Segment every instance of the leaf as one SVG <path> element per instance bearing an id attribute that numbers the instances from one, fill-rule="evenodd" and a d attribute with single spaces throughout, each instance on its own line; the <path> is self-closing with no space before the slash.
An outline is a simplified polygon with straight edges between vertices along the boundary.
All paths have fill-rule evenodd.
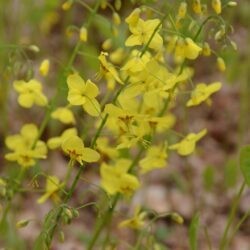
<path id="1" fill-rule="evenodd" d="M 197 250 L 197 242 L 198 230 L 200 222 L 199 214 L 197 212 L 192 219 L 191 224 L 190 224 L 188 233 L 189 235 L 189 241 L 190 249 L 193 250 Z"/>
<path id="2" fill-rule="evenodd" d="M 245 180 L 248 186 L 250 186 L 250 145 L 249 145 L 242 147 L 240 150 L 240 168 L 244 177 Z"/>

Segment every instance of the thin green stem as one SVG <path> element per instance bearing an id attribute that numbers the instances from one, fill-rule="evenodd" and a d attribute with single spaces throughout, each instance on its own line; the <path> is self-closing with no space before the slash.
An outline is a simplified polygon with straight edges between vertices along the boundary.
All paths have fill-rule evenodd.
<path id="1" fill-rule="evenodd" d="M 201 24 L 196 34 L 193 39 L 195 41 L 196 41 L 200 34 L 202 30 L 206 23 L 212 19 L 219 19 L 221 23 L 222 22 L 224 25 L 224 21 L 220 16 L 216 15 L 212 15 L 212 16 L 207 17 Z"/>
<path id="2" fill-rule="evenodd" d="M 66 175 L 64 181 L 64 182 L 66 186 L 71 176 L 72 170 L 75 163 L 75 160 L 74 159 L 70 159 L 70 160 L 67 166 L 67 170 Z"/>
<path id="3" fill-rule="evenodd" d="M 116 194 L 113 198 L 111 205 L 106 212 L 102 218 L 101 216 L 101 220 L 99 220 L 97 225 L 96 226 L 93 236 L 87 248 L 87 250 L 92 250 L 104 226 L 108 226 L 107 225 L 111 219 L 113 212 L 120 197 L 120 194 Z"/>
<path id="4" fill-rule="evenodd" d="M 212 246 L 210 237 L 208 233 L 207 227 L 204 227 L 204 231 L 206 240 L 208 245 L 208 249 L 211 250 L 212 250 Z"/>
<path id="5" fill-rule="evenodd" d="M 103 217 L 100 217 L 100 219 L 97 223 L 94 233 L 93 237 L 92 237 L 87 249 L 88 250 L 92 250 L 95 244 L 98 239 L 103 228 L 109 224 L 112 217 L 113 212 L 119 199 L 120 199 L 121 195 L 119 193 L 115 195 L 111 203 L 111 204 L 110 208 L 106 211 Z M 138 162 L 144 150 L 144 148 L 141 148 L 131 164 L 129 168 L 128 173 L 131 173 Z"/>
<path id="6" fill-rule="evenodd" d="M 237 232 L 245 220 L 249 217 L 250 213 L 250 208 L 242 217 L 234 228 L 234 230 L 231 234 L 228 239 L 228 244 L 230 243 Z"/>
<path id="7" fill-rule="evenodd" d="M 230 227 L 234 220 L 236 215 L 237 210 L 239 203 L 241 197 L 243 192 L 246 185 L 245 181 L 244 181 L 241 186 L 238 193 L 237 194 L 234 199 L 229 216 L 227 222 L 222 238 L 220 242 L 219 250 L 223 250 L 227 248 L 226 247 L 228 243 L 227 238 Z"/>
<path id="8" fill-rule="evenodd" d="M 163 23 L 167 16 L 167 13 L 161 20 L 159 24 L 157 25 L 152 34 L 150 37 L 150 38 L 143 48 L 142 49 L 140 56 L 141 57 L 143 56 L 148 49 L 149 46 L 155 34 L 156 34 Z"/>

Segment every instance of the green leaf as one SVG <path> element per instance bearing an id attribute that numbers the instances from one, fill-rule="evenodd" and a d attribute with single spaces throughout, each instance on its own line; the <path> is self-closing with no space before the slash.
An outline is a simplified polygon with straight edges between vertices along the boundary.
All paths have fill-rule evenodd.
<path id="1" fill-rule="evenodd" d="M 190 224 L 188 233 L 189 235 L 189 241 L 190 249 L 193 250 L 197 250 L 197 240 L 198 232 L 200 221 L 199 215 L 197 212 L 192 219 L 191 224 Z"/>
<path id="2" fill-rule="evenodd" d="M 250 145 L 248 145 L 243 147 L 242 147 L 240 151 L 240 168 L 244 177 L 245 180 L 248 186 L 250 186 Z"/>

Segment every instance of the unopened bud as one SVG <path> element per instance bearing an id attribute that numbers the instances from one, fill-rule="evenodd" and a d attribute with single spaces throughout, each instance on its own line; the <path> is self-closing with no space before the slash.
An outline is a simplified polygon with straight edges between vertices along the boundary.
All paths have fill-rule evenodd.
<path id="1" fill-rule="evenodd" d="M 42 76 L 47 76 L 47 75 L 49 71 L 50 65 L 50 61 L 47 59 L 46 59 L 42 61 L 39 68 L 39 71 Z"/>
<path id="2" fill-rule="evenodd" d="M 202 51 L 204 56 L 210 56 L 211 54 L 211 50 L 209 44 L 205 42 L 203 48 L 203 50 Z"/>
<path id="3" fill-rule="evenodd" d="M 111 49 L 112 45 L 112 39 L 108 38 L 110 39 L 106 39 L 103 43 L 102 46 L 103 50 L 107 50 Z"/>
<path id="4" fill-rule="evenodd" d="M 120 10 L 122 5 L 122 1 L 120 0 L 115 0 L 115 3 L 114 4 L 115 8 L 117 11 Z"/>
<path id="5" fill-rule="evenodd" d="M 16 228 L 21 228 L 25 227 L 29 224 L 30 220 L 21 220 L 16 223 Z"/>
<path id="6" fill-rule="evenodd" d="M 233 1 L 229 1 L 227 4 L 227 6 L 232 7 L 233 7 L 237 6 L 237 2 Z"/>
<path id="7" fill-rule="evenodd" d="M 80 30 L 79 36 L 81 41 L 84 42 L 86 42 L 88 38 L 88 34 L 87 30 L 83 25 Z"/>
<path id="8" fill-rule="evenodd" d="M 61 231 L 59 233 L 59 241 L 62 243 L 64 243 L 65 239 L 64 233 L 65 232 Z"/>
<path id="9" fill-rule="evenodd" d="M 187 8 L 187 3 L 185 2 L 181 2 L 181 3 L 178 10 L 178 15 L 177 13 L 178 18 L 184 18 L 186 16 Z"/>
<path id="10" fill-rule="evenodd" d="M 177 223 L 179 224 L 183 224 L 184 220 L 183 217 L 182 217 L 177 213 L 172 213 L 171 215 L 171 219 Z"/>
<path id="11" fill-rule="evenodd" d="M 212 0 L 212 7 L 214 10 L 216 14 L 220 14 L 222 9 L 221 6 L 221 1 L 219 0 Z"/>
<path id="12" fill-rule="evenodd" d="M 118 26 L 119 24 L 120 26 L 121 20 L 119 14 L 117 12 L 113 12 L 113 16 L 112 17 L 114 24 Z"/>
<path id="13" fill-rule="evenodd" d="M 69 0 L 65 2 L 62 4 L 62 9 L 65 11 L 69 10 L 71 7 L 73 3 L 73 0 Z"/>
<path id="14" fill-rule="evenodd" d="M 30 45 L 29 47 L 28 45 L 28 49 L 36 53 L 40 52 L 40 50 L 38 46 L 34 45 Z"/>
<path id="15" fill-rule="evenodd" d="M 226 69 L 225 60 L 224 62 L 223 58 L 219 57 L 217 59 L 217 63 L 218 69 L 222 72 L 224 72 Z"/>

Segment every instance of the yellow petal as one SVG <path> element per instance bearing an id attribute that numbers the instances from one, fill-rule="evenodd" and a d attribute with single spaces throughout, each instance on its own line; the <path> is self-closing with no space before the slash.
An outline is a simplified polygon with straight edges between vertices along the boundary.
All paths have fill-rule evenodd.
<path id="1" fill-rule="evenodd" d="M 95 117 L 99 116 L 101 112 L 101 108 L 99 102 L 94 98 L 90 99 L 88 99 L 83 105 L 83 109 L 90 115 Z"/>
<path id="2" fill-rule="evenodd" d="M 87 148 L 85 147 L 82 152 L 83 156 L 83 160 L 87 162 L 95 162 L 99 160 L 100 156 L 98 152 L 90 148 Z"/>

